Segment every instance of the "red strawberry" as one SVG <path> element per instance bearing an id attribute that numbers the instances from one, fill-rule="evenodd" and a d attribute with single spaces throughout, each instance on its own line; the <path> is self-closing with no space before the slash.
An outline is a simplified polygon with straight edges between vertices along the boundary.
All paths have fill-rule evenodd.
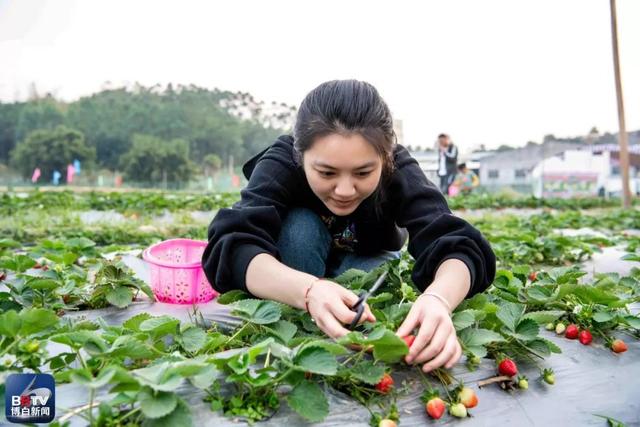
<path id="1" fill-rule="evenodd" d="M 478 399 L 476 393 L 471 388 L 467 387 L 463 387 L 458 394 L 458 397 L 461 403 L 467 408 L 472 408 L 478 405 Z"/>
<path id="2" fill-rule="evenodd" d="M 578 338 L 579 331 L 577 326 L 575 324 L 571 324 L 566 327 L 565 336 L 566 338 L 570 339 L 574 339 Z"/>
<path id="3" fill-rule="evenodd" d="M 446 408 L 444 401 L 438 397 L 436 397 L 429 400 L 426 405 L 426 411 L 429 416 L 434 419 L 440 419 L 445 412 Z"/>
<path id="4" fill-rule="evenodd" d="M 534 271 L 529 274 L 529 280 L 532 282 L 536 281 L 538 273 L 535 271 Z"/>
<path id="5" fill-rule="evenodd" d="M 518 371 L 517 372 L 517 367 L 514 361 L 508 358 L 504 358 L 500 363 L 498 367 L 498 370 L 501 375 L 503 375 L 511 377 L 516 375 Z"/>
<path id="6" fill-rule="evenodd" d="M 394 383 L 393 379 L 389 374 L 385 373 L 382 378 L 375 387 L 378 391 L 384 394 L 388 393 L 393 387 Z"/>
<path id="7" fill-rule="evenodd" d="M 615 339 L 611 344 L 611 348 L 613 352 L 618 353 L 622 353 L 628 350 L 626 343 L 620 339 Z"/>
<path id="8" fill-rule="evenodd" d="M 415 340 L 416 337 L 413 335 L 409 335 L 402 338 L 404 340 L 408 347 L 412 347 L 411 346 Z"/>
<path id="9" fill-rule="evenodd" d="M 589 345 L 592 341 L 593 339 L 592 335 L 589 330 L 586 330 L 586 329 L 579 332 L 579 337 L 578 337 L 581 344 L 585 345 Z"/>
<path id="10" fill-rule="evenodd" d="M 397 427 L 397 425 L 395 421 L 388 419 L 384 419 L 379 422 L 378 427 Z"/>

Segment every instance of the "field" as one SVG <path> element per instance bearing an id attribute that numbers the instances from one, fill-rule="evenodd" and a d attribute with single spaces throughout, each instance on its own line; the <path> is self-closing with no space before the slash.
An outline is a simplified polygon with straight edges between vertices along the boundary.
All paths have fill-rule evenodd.
<path id="1" fill-rule="evenodd" d="M 378 425 L 381 419 L 392 419 L 402 425 L 422 425 L 431 421 L 424 404 L 438 394 L 448 410 L 439 422 L 455 422 L 463 407 L 469 424 L 556 425 L 604 425 L 607 418 L 633 425 L 640 422 L 640 391 L 634 378 L 640 377 L 640 268 L 640 209 L 618 209 L 619 201 L 598 199 L 562 200 L 517 199 L 486 196 L 453 199 L 450 206 L 486 234 L 497 256 L 499 271 L 491 289 L 460 304 L 452 317 L 465 353 L 458 366 L 426 375 L 400 361 L 409 348 L 395 333 L 418 293 L 410 278 L 413 261 L 408 254 L 369 273 L 350 270 L 335 280 L 356 292 L 369 287 L 383 268 L 390 271 L 385 285 L 369 301 L 378 322 L 337 341 L 327 340 L 306 313 L 269 301 L 254 300 L 240 292 L 227 293 L 211 303 L 195 306 L 177 306 L 153 302 L 146 266 L 140 258 L 141 251 L 154 242 L 177 237 L 206 240 L 207 226 L 218 208 L 229 206 L 238 198 L 237 194 L 197 195 L 146 192 L 110 193 L 33 192 L 0 195 L 0 374 L 2 395 L 7 374 L 18 372 L 52 372 L 57 386 L 56 425 L 131 426 L 233 425 L 244 422 L 272 425 L 318 423 L 325 425 Z M 514 361 L 518 371 L 516 375 L 499 375 L 498 362 L 506 358 Z M 465 386 L 480 400 L 476 407 L 469 402 Z M 575 326 L 580 339 L 569 339 Z M 394 385 L 385 384 L 390 373 Z"/>

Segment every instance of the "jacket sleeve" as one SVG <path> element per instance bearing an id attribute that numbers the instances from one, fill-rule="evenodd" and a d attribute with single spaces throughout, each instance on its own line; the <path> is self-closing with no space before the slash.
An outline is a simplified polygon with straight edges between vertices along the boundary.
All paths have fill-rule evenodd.
<path id="1" fill-rule="evenodd" d="M 395 194 L 397 205 L 396 220 L 400 227 L 406 227 L 409 233 L 409 241 L 408 250 L 415 260 L 415 264 L 411 279 L 419 289 L 423 290 L 432 282 L 441 263 L 450 258 L 462 260 L 469 269 L 471 276 L 471 287 L 467 297 L 483 291 L 492 283 L 495 276 L 496 264 L 495 256 L 489 244 L 479 231 L 464 220 L 452 214 L 443 195 L 426 177 L 415 159 L 410 156 L 406 149 L 400 148 L 396 156 L 396 169 L 393 175 L 391 185 L 391 194 Z"/>
<path id="2" fill-rule="evenodd" d="M 268 253 L 279 258 L 276 244 L 281 228 L 281 222 L 288 210 L 292 196 L 295 168 L 286 164 L 280 159 L 267 153 L 256 165 L 251 174 L 248 185 L 241 192 L 241 200 L 232 207 L 219 210 L 209 227 L 208 234 L 208 244 L 203 254 L 203 268 L 207 278 L 215 290 L 221 293 L 236 289 L 248 292 L 245 279 L 247 267 L 253 257 L 261 253 Z"/>

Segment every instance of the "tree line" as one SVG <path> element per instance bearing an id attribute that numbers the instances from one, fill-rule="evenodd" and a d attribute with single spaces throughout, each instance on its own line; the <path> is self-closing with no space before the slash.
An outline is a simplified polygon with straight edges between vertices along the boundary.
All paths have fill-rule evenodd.
<path id="1" fill-rule="evenodd" d="M 295 115 L 295 107 L 281 103 L 257 101 L 250 93 L 207 89 L 192 85 L 175 87 L 170 84 L 165 87 L 136 85 L 132 88 L 106 89 L 73 102 L 63 102 L 50 95 L 34 98 L 24 102 L 0 103 L 0 162 L 8 165 L 27 179 L 37 166 L 46 178 L 55 170 L 62 171 L 76 159 L 82 162 L 84 169 L 104 169 L 122 171 L 128 179 L 143 182 L 152 182 L 162 179 L 169 181 L 187 181 L 196 173 L 213 173 L 232 157 L 238 165 L 268 145 L 279 135 L 290 131 Z"/>

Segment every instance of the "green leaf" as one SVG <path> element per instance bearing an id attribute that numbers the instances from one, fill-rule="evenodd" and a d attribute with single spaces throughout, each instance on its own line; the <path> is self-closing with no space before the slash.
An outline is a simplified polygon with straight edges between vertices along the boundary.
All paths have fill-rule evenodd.
<path id="1" fill-rule="evenodd" d="M 89 239 L 82 237 L 78 237 L 80 238 L 75 238 L 69 239 L 65 242 L 66 246 L 74 250 L 80 250 L 80 251 L 95 247 L 96 243 Z"/>
<path id="2" fill-rule="evenodd" d="M 109 383 L 116 373 L 116 369 L 112 367 L 108 367 L 99 372 L 98 377 L 93 377 L 90 372 L 84 369 L 79 369 L 71 372 L 71 380 L 84 386 L 93 389 L 97 389 L 102 387 Z"/>
<path id="3" fill-rule="evenodd" d="M 518 324 L 515 331 L 512 335 L 518 339 L 526 341 L 532 340 L 536 338 L 539 332 L 539 326 L 534 320 L 530 319 L 522 319 Z"/>
<path id="4" fill-rule="evenodd" d="M 62 254 L 62 257 L 61 262 L 65 265 L 71 265 L 76 262 L 76 261 L 79 257 L 77 254 L 69 252 Z"/>
<path id="5" fill-rule="evenodd" d="M 196 375 L 192 376 L 189 380 L 195 387 L 204 390 L 209 388 L 216 380 L 218 376 L 218 371 L 214 365 L 208 365 L 202 372 Z"/>
<path id="6" fill-rule="evenodd" d="M 392 294 L 388 292 L 384 292 L 368 298 L 367 302 L 370 306 L 384 302 L 388 301 L 392 299 L 393 299 L 393 294 Z"/>
<path id="7" fill-rule="evenodd" d="M 525 309 L 525 305 L 508 302 L 502 302 L 499 307 L 498 311 L 496 315 L 509 330 L 514 331 L 524 313 Z"/>
<path id="8" fill-rule="evenodd" d="M 523 319 L 530 319 L 541 325 L 547 324 L 555 321 L 563 315 L 564 315 L 564 311 L 556 310 L 551 310 L 549 311 L 539 311 L 526 313 L 523 317 Z"/>
<path id="9" fill-rule="evenodd" d="M 286 399 L 289 406 L 300 415 L 304 418 L 312 422 L 321 422 L 329 413 L 329 405 L 325 395 L 322 390 L 317 384 L 306 381 L 304 381 L 299 384 L 288 394 Z"/>
<path id="10" fill-rule="evenodd" d="M 59 283 L 55 280 L 49 279 L 43 279 L 37 278 L 26 281 L 26 285 L 32 289 L 42 291 L 49 291 L 54 289 L 58 287 Z"/>
<path id="11" fill-rule="evenodd" d="M 456 330 L 459 331 L 468 327 L 475 323 L 475 317 L 474 313 L 470 310 L 465 310 L 460 312 L 455 312 L 452 317 L 453 324 Z"/>
<path id="12" fill-rule="evenodd" d="M 129 287 L 121 286 L 117 286 L 116 288 L 109 290 L 106 295 L 106 298 L 109 303 L 117 307 L 121 308 L 125 308 L 131 304 L 133 298 L 133 294 Z"/>
<path id="13" fill-rule="evenodd" d="M 180 338 L 183 348 L 187 351 L 191 353 L 195 353 L 199 351 L 206 343 L 207 335 L 203 330 L 196 326 L 192 326 L 182 332 Z"/>
<path id="14" fill-rule="evenodd" d="M 20 254 L 18 255 L 14 255 L 12 258 L 8 257 L 3 257 L 0 261 L 0 268 L 3 268 L 14 271 L 18 273 L 22 273 L 36 265 L 36 261 L 29 257 L 25 255 Z"/>
<path id="15" fill-rule="evenodd" d="M 80 349 L 88 343 L 86 342 L 92 342 L 93 348 L 99 350 L 96 352 L 103 352 L 107 350 L 107 346 L 103 339 L 94 331 L 82 330 L 72 331 L 54 335 L 49 338 L 51 341 L 66 345 L 76 350 Z"/>
<path id="16" fill-rule="evenodd" d="M 525 288 L 526 295 L 532 300 L 537 303 L 542 304 L 546 304 L 552 302 L 556 300 L 560 297 L 560 287 L 553 285 L 554 286 L 533 285 Z"/>
<path id="17" fill-rule="evenodd" d="M 153 332 L 157 336 L 167 335 L 168 334 L 175 333 L 176 327 L 180 322 L 176 319 L 166 315 L 164 316 L 154 317 L 144 321 L 139 325 L 140 331 L 147 332 Z"/>
<path id="18" fill-rule="evenodd" d="M 250 295 L 240 290 L 233 290 L 223 293 L 217 297 L 216 302 L 224 305 L 231 304 L 238 301 L 245 299 L 250 298 Z"/>
<path id="19" fill-rule="evenodd" d="M 53 311 L 42 308 L 31 308 L 33 309 L 23 310 L 20 314 L 21 324 L 20 335 L 25 336 L 42 331 L 52 326 L 57 325 L 59 318 Z"/>
<path id="20" fill-rule="evenodd" d="M 171 368 L 171 363 L 165 362 L 133 371 L 133 374 L 141 384 L 146 385 L 157 391 L 174 391 L 184 382 L 184 377 L 175 373 Z"/>
<path id="21" fill-rule="evenodd" d="M 366 272 L 362 270 L 352 268 L 347 270 L 341 274 L 337 277 L 333 279 L 337 283 L 344 285 L 357 280 L 361 279 L 365 276 Z"/>
<path id="22" fill-rule="evenodd" d="M 18 248 L 21 246 L 19 242 L 16 241 L 11 239 L 3 238 L 4 239 L 0 239 L 0 248 Z"/>
<path id="23" fill-rule="evenodd" d="M 612 320 L 615 316 L 615 314 L 610 312 L 597 312 L 593 314 L 593 320 L 599 323 L 603 323 Z"/>
<path id="24" fill-rule="evenodd" d="M 293 359 L 293 363 L 297 369 L 306 372 L 310 372 L 323 375 L 336 375 L 338 364 L 335 357 L 328 351 L 323 348 L 317 347 L 303 347 L 296 355 Z"/>
<path id="25" fill-rule="evenodd" d="M 537 338 L 537 339 L 527 342 L 526 345 L 530 350 L 536 354 L 541 357 L 547 357 L 552 353 L 561 353 L 561 349 L 554 343 L 548 340 L 541 338 Z"/>
<path id="26" fill-rule="evenodd" d="M 182 399 L 177 398 L 177 404 L 175 409 L 171 413 L 160 418 L 148 418 L 144 420 L 142 427 L 172 427 L 181 426 L 188 427 L 193 425 L 190 411 L 188 407 Z"/>
<path id="27" fill-rule="evenodd" d="M 613 294 L 601 289 L 590 286 L 584 285 L 580 285 L 575 288 L 573 293 L 584 303 L 591 303 L 607 305 L 619 301 L 619 298 Z"/>
<path id="28" fill-rule="evenodd" d="M 408 349 L 404 340 L 391 331 L 386 329 L 379 329 L 372 332 L 366 342 L 374 345 L 373 355 L 376 360 L 380 360 L 387 363 L 395 363 L 400 361 L 408 353 Z"/>
<path id="29" fill-rule="evenodd" d="M 147 347 L 144 342 L 132 335 L 124 335 L 119 337 L 114 341 L 109 350 L 108 353 L 112 358 L 130 358 L 134 360 L 149 358 L 153 356 L 154 352 Z"/>
<path id="30" fill-rule="evenodd" d="M 16 311 L 10 310 L 0 315 L 0 335 L 4 336 L 15 337 L 21 328 L 22 321 L 20 317 Z"/>
<path id="31" fill-rule="evenodd" d="M 329 341 L 318 340 L 314 340 L 309 342 L 305 343 L 304 347 L 319 347 L 329 351 L 332 355 L 337 356 L 348 354 L 350 352 L 344 346 L 338 343 Z"/>
<path id="32" fill-rule="evenodd" d="M 270 326 L 267 330 L 284 344 L 288 344 L 295 335 L 297 331 L 296 325 L 288 321 L 284 320 L 281 320 Z"/>
<path id="33" fill-rule="evenodd" d="M 139 328 L 141 323 L 153 317 L 148 313 L 144 312 L 130 318 L 122 324 L 124 327 L 131 330 L 137 332 L 141 330 Z"/>
<path id="34" fill-rule="evenodd" d="M 280 307 L 276 302 L 264 300 L 249 299 L 236 302 L 233 305 L 233 309 L 232 313 L 237 315 L 247 321 L 256 324 L 269 324 L 277 322 L 281 316 L 281 311 Z"/>
<path id="35" fill-rule="evenodd" d="M 370 385 L 376 385 L 380 381 L 383 376 L 385 372 L 384 366 L 380 365 L 374 365 L 372 361 L 367 360 L 354 365 L 349 371 L 350 375 L 358 380 Z"/>
<path id="36" fill-rule="evenodd" d="M 628 253 L 621 258 L 621 260 L 632 261 L 639 262 L 640 260 L 640 254 Z"/>
<path id="37" fill-rule="evenodd" d="M 640 318 L 636 316 L 624 316 L 624 321 L 630 326 L 635 329 L 640 330 Z"/>
<path id="38" fill-rule="evenodd" d="M 485 345 L 494 342 L 500 342 L 505 340 L 501 335 L 491 330 L 483 329 L 468 328 L 461 331 L 460 336 L 461 341 L 463 342 L 465 346 L 470 347 L 484 346 Z"/>
<path id="39" fill-rule="evenodd" d="M 486 357 L 487 353 L 487 349 L 483 346 L 467 346 L 466 348 L 475 355 L 480 358 Z"/>
<path id="40" fill-rule="evenodd" d="M 144 415 L 149 418 L 159 418 L 165 416 L 174 411 L 178 403 L 178 399 L 175 393 L 169 392 L 154 392 L 150 387 L 145 387 L 138 393 L 138 400 L 140 404 L 140 407 Z"/>

